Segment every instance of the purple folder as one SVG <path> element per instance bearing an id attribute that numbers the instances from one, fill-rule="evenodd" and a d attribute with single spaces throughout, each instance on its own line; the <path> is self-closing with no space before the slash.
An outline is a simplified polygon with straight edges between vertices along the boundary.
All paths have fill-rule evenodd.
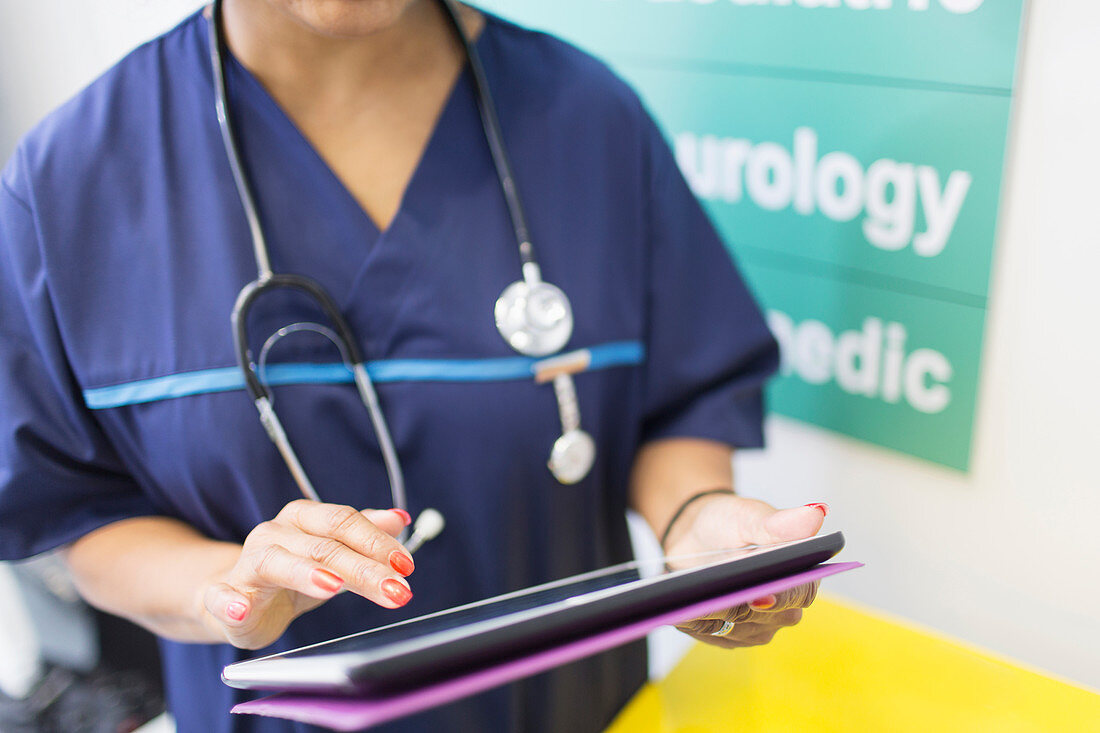
<path id="1" fill-rule="evenodd" d="M 862 566 L 859 562 L 828 563 L 785 578 L 768 582 L 669 611 L 525 656 L 389 696 L 366 699 L 346 697 L 293 694 L 279 694 L 235 706 L 231 712 L 254 714 L 283 718 L 344 731 L 360 730 L 448 703 L 640 639 L 658 627 L 682 622 L 726 608 L 742 604 L 765 595 L 778 592 Z"/>

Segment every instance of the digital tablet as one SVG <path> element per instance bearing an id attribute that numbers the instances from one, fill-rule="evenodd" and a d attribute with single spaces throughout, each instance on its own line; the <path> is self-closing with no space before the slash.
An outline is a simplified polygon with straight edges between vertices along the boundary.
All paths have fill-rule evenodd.
<path id="1" fill-rule="evenodd" d="M 797 541 L 618 565 L 317 644 L 227 666 L 221 675 L 225 684 L 241 688 L 369 696 L 390 694 L 508 659 L 520 657 L 588 635 L 683 606 L 805 570 L 833 557 L 845 545 L 842 532 Z"/>

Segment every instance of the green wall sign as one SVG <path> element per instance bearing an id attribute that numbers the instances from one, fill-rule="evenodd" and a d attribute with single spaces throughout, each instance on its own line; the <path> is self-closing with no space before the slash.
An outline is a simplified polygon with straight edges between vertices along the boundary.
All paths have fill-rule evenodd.
<path id="1" fill-rule="evenodd" d="M 784 354 L 783 372 L 769 390 L 771 410 L 964 471 L 968 467 L 986 309 L 1023 0 L 495 0 L 480 5 L 522 23 L 553 32 L 604 58 L 637 89 L 667 134 L 687 180 L 708 210 L 765 307 Z"/>
<path id="2" fill-rule="evenodd" d="M 926 83 L 941 83 L 1005 91 L 1012 88 L 1023 0 L 481 0 L 475 4 L 532 27 L 548 30 L 612 62 L 657 62 L 670 68 L 701 67 L 725 73 L 807 78 L 850 76 L 855 81 L 900 81 L 911 87 Z"/>

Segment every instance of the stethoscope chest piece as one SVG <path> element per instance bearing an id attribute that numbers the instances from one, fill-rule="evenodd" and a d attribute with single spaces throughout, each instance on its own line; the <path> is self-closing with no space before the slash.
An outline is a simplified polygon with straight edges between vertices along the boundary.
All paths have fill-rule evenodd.
<path id="1" fill-rule="evenodd" d="M 555 478 L 562 484 L 574 484 L 586 477 L 595 462 L 596 448 L 594 440 L 587 432 L 578 428 L 566 431 L 554 442 L 548 466 Z"/>
<path id="2" fill-rule="evenodd" d="M 496 302 L 494 312 L 497 327 L 502 336 L 516 351 L 529 356 L 545 356 L 561 350 L 571 338 L 574 323 L 571 306 L 568 299 L 562 290 L 552 284 L 542 281 L 531 283 L 522 280 L 513 283 L 506 288 Z"/>

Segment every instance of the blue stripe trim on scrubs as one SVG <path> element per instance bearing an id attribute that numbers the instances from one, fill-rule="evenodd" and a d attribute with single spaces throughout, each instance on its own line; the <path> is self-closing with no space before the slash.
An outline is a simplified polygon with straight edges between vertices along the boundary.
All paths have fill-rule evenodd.
<path id="1" fill-rule="evenodd" d="M 83 396 L 89 409 L 104 409 L 194 395 L 244 389 L 244 380 L 238 367 L 229 367 L 192 371 L 85 390 Z M 457 360 L 410 359 L 382 360 L 367 363 L 368 374 L 377 383 L 409 381 L 475 382 L 524 379 L 533 377 L 532 365 L 540 360 L 529 357 L 518 356 L 504 358 Z M 286 363 L 270 365 L 266 370 L 265 381 L 270 386 L 297 384 L 332 384 L 353 383 L 353 376 L 344 364 L 338 363 Z M 591 359 L 587 371 L 641 364 L 646 354 L 643 345 L 639 340 L 600 344 L 589 348 Z"/>

